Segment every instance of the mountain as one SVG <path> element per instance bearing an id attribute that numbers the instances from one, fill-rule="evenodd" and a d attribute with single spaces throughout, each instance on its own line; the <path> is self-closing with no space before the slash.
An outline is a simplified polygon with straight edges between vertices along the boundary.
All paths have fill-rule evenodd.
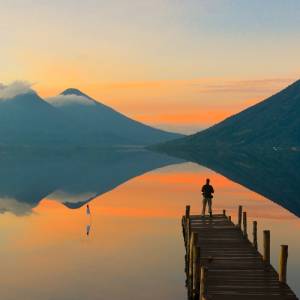
<path id="1" fill-rule="evenodd" d="M 168 143 L 160 145 L 156 148 L 175 150 L 194 151 L 198 150 L 202 151 L 224 151 L 231 150 L 236 151 L 240 149 L 273 149 L 275 150 L 300 147 L 300 80 L 299 80 L 278 93 L 263 101 L 205 130 L 191 136 Z"/>
<path id="2" fill-rule="evenodd" d="M 28 90 L 11 98 L 0 98 L 0 147 L 22 146 L 29 147 L 74 147 L 78 146 L 85 147 L 101 147 L 121 145 L 148 145 L 152 143 L 157 143 L 180 137 L 181 135 L 160 130 L 145 125 L 128 118 L 108 107 L 94 100 L 88 96 L 75 89 L 67 89 L 59 96 L 54 98 L 53 102 L 47 102 L 40 97 L 32 90 Z"/>
<path id="3" fill-rule="evenodd" d="M 70 127 L 67 122 L 58 110 L 39 97 L 34 91 L 31 90 L 23 94 L 21 94 L 9 99 L 0 99 L 0 145 L 38 145 L 42 144 L 47 145 L 63 142 L 67 134 L 70 133 Z M 62 128 L 65 128 L 64 132 L 62 132 Z"/>
<path id="4" fill-rule="evenodd" d="M 174 139 L 183 136 L 178 134 L 168 132 L 151 127 L 131 119 L 111 108 L 93 99 L 87 95 L 76 89 L 71 88 L 64 91 L 58 96 L 50 99 L 50 103 L 66 115 L 67 117 L 86 129 L 88 133 L 93 135 L 95 139 L 98 137 L 111 137 L 111 143 L 117 144 L 140 145 L 148 145 Z"/>

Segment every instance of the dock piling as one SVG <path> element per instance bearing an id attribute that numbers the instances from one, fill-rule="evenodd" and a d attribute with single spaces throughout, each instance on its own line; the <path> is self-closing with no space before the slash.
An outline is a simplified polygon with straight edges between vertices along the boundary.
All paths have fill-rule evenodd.
<path id="1" fill-rule="evenodd" d="M 279 281 L 282 283 L 286 284 L 287 280 L 287 268 L 288 250 L 288 245 L 281 245 L 280 261 L 279 264 Z"/>
<path id="2" fill-rule="evenodd" d="M 265 263 L 265 264 L 269 265 L 270 263 L 270 231 L 268 230 L 264 230 L 263 233 L 263 246 L 264 248 L 263 259 Z"/>
<path id="3" fill-rule="evenodd" d="M 242 219 L 242 206 L 239 206 L 238 211 L 238 228 L 241 229 Z"/>
<path id="4" fill-rule="evenodd" d="M 247 238 L 248 237 L 247 230 L 247 214 L 244 210 L 243 215 L 243 232 L 244 238 Z"/>
<path id="5" fill-rule="evenodd" d="M 299 300 L 293 292 L 287 284 L 287 269 L 288 249 L 288 245 L 282 245 L 280 255 L 278 273 L 270 263 L 270 230 L 263 230 L 263 250 L 262 254 L 258 252 L 257 231 L 257 221 L 253 221 L 253 242 L 251 243 L 248 238 L 244 238 L 247 234 L 247 213 L 242 211 L 242 206 L 239 206 L 239 212 L 240 228 L 232 222 L 230 217 L 221 212 L 212 216 L 190 215 L 190 208 L 187 209 L 183 219 L 184 234 L 189 236 L 189 239 L 185 238 L 186 246 L 186 253 L 185 257 L 186 267 L 186 284 L 188 295 L 188 300 L 202 300 L 215 299 L 222 300 L 261 299 L 276 300 L 280 299 Z"/>
<path id="6" fill-rule="evenodd" d="M 193 300 L 199 299 L 200 278 L 199 276 L 200 274 L 200 247 L 196 245 L 194 245 L 193 254 L 193 280 L 192 278 L 193 283 L 192 288 L 193 292 Z"/>
<path id="7" fill-rule="evenodd" d="M 199 300 L 206 300 L 207 292 L 207 277 L 208 269 L 206 267 L 202 266 L 201 268 L 200 275 L 200 291 Z"/>
<path id="8" fill-rule="evenodd" d="M 257 221 L 253 221 L 253 245 L 256 250 L 258 249 L 257 234 Z"/>

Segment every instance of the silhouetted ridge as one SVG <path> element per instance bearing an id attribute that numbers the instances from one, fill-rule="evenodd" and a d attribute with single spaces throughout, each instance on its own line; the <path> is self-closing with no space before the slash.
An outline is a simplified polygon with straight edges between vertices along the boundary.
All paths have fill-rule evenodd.
<path id="1" fill-rule="evenodd" d="M 0 143 L 1 147 L 13 146 L 36 147 L 100 147 L 146 145 L 167 141 L 182 136 L 182 135 L 164 131 L 141 123 L 129 118 L 113 109 L 93 99 L 79 90 L 74 88 L 69 88 L 56 97 L 49 98 L 47 102 L 42 99 L 32 90 L 17 95 L 11 98 L 0 100 Z"/>
<path id="2" fill-rule="evenodd" d="M 158 146 L 158 148 L 167 150 L 170 149 L 184 149 L 184 151 L 212 150 L 216 151 L 233 150 L 261 148 L 266 149 L 275 149 L 274 151 L 281 149 L 293 148 L 295 149 L 300 148 L 300 79 L 286 88 L 265 100 L 244 110 L 205 130 L 185 138 L 174 141 Z"/>

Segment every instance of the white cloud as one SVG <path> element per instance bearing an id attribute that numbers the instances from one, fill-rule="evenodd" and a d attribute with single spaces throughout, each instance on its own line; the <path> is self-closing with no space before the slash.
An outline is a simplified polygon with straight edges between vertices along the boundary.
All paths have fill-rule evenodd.
<path id="1" fill-rule="evenodd" d="M 32 211 L 32 207 L 30 204 L 22 202 L 17 201 L 16 199 L 7 197 L 2 197 L 4 198 L 0 198 L 0 214 L 3 213 L 10 212 L 18 216 L 22 215 L 26 215 L 31 213 Z"/>
<path id="2" fill-rule="evenodd" d="M 75 95 L 58 95 L 58 96 L 47 98 L 46 101 L 55 106 L 60 107 L 58 106 L 63 106 L 73 104 L 75 103 L 89 106 L 90 105 L 95 105 L 95 102 L 87 98 L 87 97 Z"/>
<path id="3" fill-rule="evenodd" d="M 0 83 L 0 99 L 4 99 L 4 100 L 13 98 L 18 95 L 27 93 L 28 92 L 32 92 L 31 85 L 31 84 L 25 81 L 16 81 L 12 83 L 7 85 Z"/>

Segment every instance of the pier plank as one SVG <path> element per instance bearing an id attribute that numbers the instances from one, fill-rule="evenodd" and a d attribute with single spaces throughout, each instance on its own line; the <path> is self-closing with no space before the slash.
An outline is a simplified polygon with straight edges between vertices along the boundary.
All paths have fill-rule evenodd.
<path id="1" fill-rule="evenodd" d="M 191 268 L 186 268 L 187 272 L 188 299 L 192 300 L 237 300 L 258 300 L 262 299 L 267 300 L 296 300 L 298 299 L 288 285 L 279 281 L 279 276 L 275 269 L 264 260 L 263 256 L 257 250 L 257 240 L 252 244 L 249 240 L 246 231 L 247 227 L 246 220 L 243 220 L 243 229 L 240 224 L 236 225 L 224 214 L 217 214 L 212 216 L 190 215 L 190 213 L 182 218 L 183 231 L 187 253 L 186 258 L 186 265 L 193 266 L 196 264 L 188 261 L 194 256 L 189 252 L 197 247 L 200 256 L 197 260 L 198 265 L 197 270 L 204 269 L 206 278 L 201 277 L 201 282 L 205 282 L 206 288 L 201 290 L 200 282 L 192 282 L 195 272 L 189 273 Z M 195 232 L 197 239 L 196 243 L 186 239 L 192 236 Z M 201 295 L 205 289 L 206 297 L 199 299 L 199 290 Z M 243 217 L 246 218 L 246 213 L 243 213 Z"/>

